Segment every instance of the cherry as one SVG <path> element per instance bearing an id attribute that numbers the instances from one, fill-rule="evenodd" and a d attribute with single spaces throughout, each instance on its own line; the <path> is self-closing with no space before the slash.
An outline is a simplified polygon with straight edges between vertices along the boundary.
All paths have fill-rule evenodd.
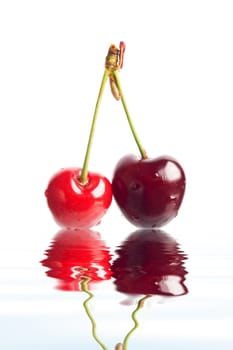
<path id="1" fill-rule="evenodd" d="M 49 268 L 46 273 L 48 277 L 56 278 L 58 282 L 57 289 L 67 291 L 82 291 L 82 280 L 89 279 L 89 288 L 95 284 L 95 283 L 110 279 L 111 275 L 110 264 L 111 256 L 108 249 L 102 239 L 99 233 L 88 229 L 83 230 L 77 229 L 73 230 L 69 229 L 62 229 L 55 236 L 50 247 L 45 252 L 46 258 L 41 261 L 41 264 L 45 267 Z"/>
<path id="2" fill-rule="evenodd" d="M 111 184 L 107 178 L 97 173 L 88 172 L 88 183 L 82 184 L 79 179 L 81 172 L 81 168 L 67 168 L 59 171 L 52 177 L 47 187 L 46 194 L 48 205 L 53 215 L 55 220 L 60 226 L 72 228 L 78 227 L 79 228 L 85 228 L 92 227 L 98 224 L 110 205 L 112 198 L 112 189 Z"/>
<path id="3" fill-rule="evenodd" d="M 116 252 L 118 256 L 113 262 L 112 267 L 112 275 L 115 280 L 115 284 L 119 292 L 130 294 L 156 295 L 173 296 L 180 296 L 188 293 L 188 290 L 184 283 L 187 272 L 184 266 L 184 261 L 188 258 L 180 249 L 178 244 L 175 239 L 170 236 L 165 232 L 161 230 L 146 229 L 142 229 L 134 232 L 127 238 Z"/>
<path id="4" fill-rule="evenodd" d="M 112 200 L 112 192 L 111 185 L 107 178 L 97 173 L 92 172 L 88 172 L 88 167 L 90 155 L 99 107 L 107 80 L 110 79 L 112 86 L 114 86 L 114 80 L 112 72 L 121 68 L 123 63 L 124 43 L 120 42 L 120 51 L 113 45 L 110 46 L 106 59 L 104 72 L 100 87 L 93 117 L 88 141 L 83 166 L 82 168 L 72 168 L 62 169 L 55 174 L 51 179 L 45 192 L 48 205 L 56 221 L 60 226 L 70 228 L 89 228 L 98 224 L 110 205 Z M 114 91 L 117 92 L 115 87 Z"/>
<path id="5" fill-rule="evenodd" d="M 186 182 L 185 173 L 181 166 L 173 157 L 167 156 L 162 156 L 155 158 L 149 158 L 138 137 L 128 110 L 122 89 L 118 72 L 114 70 L 113 74 L 115 83 L 117 87 L 128 121 L 133 136 L 140 152 L 140 159 L 132 155 L 127 155 L 118 162 L 114 170 L 112 182 L 113 195 L 118 205 L 122 212 L 129 221 L 136 226 L 141 227 L 160 227 L 166 224 L 176 216 L 181 205 L 184 195 Z"/>
<path id="6" fill-rule="evenodd" d="M 183 169 L 175 159 L 167 156 L 159 157 L 154 159 L 146 158 L 139 159 L 133 155 L 127 155 L 120 160 L 116 166 L 112 182 L 113 195 L 118 205 L 125 216 L 130 222 L 136 226 L 143 227 L 160 227 L 166 224 L 174 218 L 177 214 L 183 198 L 185 189 L 185 175 Z"/>
<path id="7" fill-rule="evenodd" d="M 108 70 L 105 70 L 100 87 L 90 131 L 83 166 L 82 168 L 72 168 L 62 169 L 55 174 L 51 179 L 45 192 L 48 205 L 57 223 L 62 227 L 77 228 L 89 228 L 94 226 L 99 223 L 101 219 L 110 205 L 112 200 L 112 192 L 111 185 L 107 178 L 97 173 L 88 172 L 88 167 L 90 154 L 99 107 L 105 85 L 110 73 Z"/>

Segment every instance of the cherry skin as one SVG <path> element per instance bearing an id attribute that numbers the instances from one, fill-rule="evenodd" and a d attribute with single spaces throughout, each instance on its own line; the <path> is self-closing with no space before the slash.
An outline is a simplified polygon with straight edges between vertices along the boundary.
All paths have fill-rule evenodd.
<path id="1" fill-rule="evenodd" d="M 62 169 L 52 177 L 45 192 L 47 202 L 56 222 L 62 227 L 71 228 L 90 228 L 98 224 L 110 205 L 112 200 L 112 188 L 108 179 L 98 173 L 88 172 L 88 179 L 87 183 L 83 184 L 79 181 L 82 169 L 80 168 L 65 168 L 67 169 Z"/>
<path id="2" fill-rule="evenodd" d="M 139 229 L 131 234 L 116 251 L 118 257 L 113 261 L 112 268 L 114 282 L 118 291 L 127 294 L 139 294 L 152 295 L 154 294 L 168 296 L 180 296 L 188 293 L 188 289 L 185 285 L 185 277 L 188 273 L 184 266 L 184 262 L 187 258 L 186 254 L 182 251 L 175 239 L 162 230 L 144 229 Z"/>
<path id="3" fill-rule="evenodd" d="M 140 159 L 133 155 L 125 155 L 117 164 L 114 171 L 112 183 L 112 188 L 114 197 L 119 207 L 126 218 L 134 225 L 138 227 L 160 227 L 166 224 L 176 216 L 182 202 L 185 190 L 185 174 L 180 164 L 174 159 L 167 156 L 163 156 L 152 159 L 150 158 Z"/>

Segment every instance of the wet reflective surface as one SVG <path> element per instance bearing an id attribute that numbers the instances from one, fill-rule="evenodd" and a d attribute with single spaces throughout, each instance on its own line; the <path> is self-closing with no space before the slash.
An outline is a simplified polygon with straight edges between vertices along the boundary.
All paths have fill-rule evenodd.
<path id="1" fill-rule="evenodd" d="M 233 316 L 233 296 L 232 275 L 233 260 L 229 251 L 218 250 L 214 240 L 209 248 L 209 255 L 203 254 L 208 249 L 205 241 L 198 248 L 196 239 L 189 247 L 188 239 L 179 239 L 163 230 L 137 230 L 126 233 L 122 230 L 121 239 L 117 245 L 110 239 L 109 232 L 102 233 L 92 230 L 60 230 L 48 241 L 46 246 L 38 250 L 26 250 L 22 253 L 15 250 L 11 265 L 8 253 L 2 269 L 0 322 L 2 331 L 1 340 L 4 349 L 83 349 L 115 349 L 118 343 L 118 349 L 153 349 L 157 347 L 165 349 L 231 349 L 233 344 L 232 328 Z"/>

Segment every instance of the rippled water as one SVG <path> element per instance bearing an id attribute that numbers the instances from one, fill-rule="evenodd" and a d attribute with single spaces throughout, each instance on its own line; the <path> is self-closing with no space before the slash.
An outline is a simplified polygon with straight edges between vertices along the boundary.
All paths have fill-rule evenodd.
<path id="1" fill-rule="evenodd" d="M 187 250 L 173 237 L 163 232 L 137 231 L 130 234 L 116 247 L 107 244 L 98 233 L 90 231 L 85 233 L 75 232 L 60 232 L 54 236 L 44 249 L 6 252 L 1 253 L 4 263 L 1 270 L 0 313 L 1 335 L 1 348 L 5 350 L 32 349 L 114 349 L 117 343 L 124 343 L 125 349 L 227 349 L 232 349 L 233 343 L 232 327 L 233 323 L 233 260 L 229 249 L 222 251 L 217 249 L 217 241 L 213 243 L 208 255 L 206 243 L 192 248 L 187 245 Z M 10 263 L 9 255 L 15 258 Z M 17 267 L 16 260 L 20 262 Z"/>

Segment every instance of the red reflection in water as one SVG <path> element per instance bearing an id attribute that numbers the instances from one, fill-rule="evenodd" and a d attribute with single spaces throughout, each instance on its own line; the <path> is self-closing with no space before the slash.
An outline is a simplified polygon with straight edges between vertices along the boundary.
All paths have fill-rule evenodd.
<path id="1" fill-rule="evenodd" d="M 89 279 L 88 288 L 91 289 L 92 284 L 111 278 L 111 274 L 110 263 L 111 257 L 109 250 L 106 246 L 99 233 L 88 229 L 73 230 L 69 229 L 63 229 L 57 233 L 52 242 L 50 247 L 45 252 L 46 258 L 40 262 L 42 265 L 49 268 L 46 272 L 47 276 L 57 279 L 57 289 L 65 291 L 82 291 L 80 284 L 84 279 Z"/>
<path id="2" fill-rule="evenodd" d="M 134 232 L 123 243 L 116 252 L 118 255 L 112 266 L 113 277 L 115 278 L 115 284 L 118 291 L 129 294 L 135 294 L 177 296 L 187 294 L 188 290 L 184 283 L 187 272 L 184 266 L 184 261 L 187 257 L 184 252 L 180 251 L 179 246 L 175 239 L 171 237 L 163 231 L 159 230 L 142 229 Z"/>

